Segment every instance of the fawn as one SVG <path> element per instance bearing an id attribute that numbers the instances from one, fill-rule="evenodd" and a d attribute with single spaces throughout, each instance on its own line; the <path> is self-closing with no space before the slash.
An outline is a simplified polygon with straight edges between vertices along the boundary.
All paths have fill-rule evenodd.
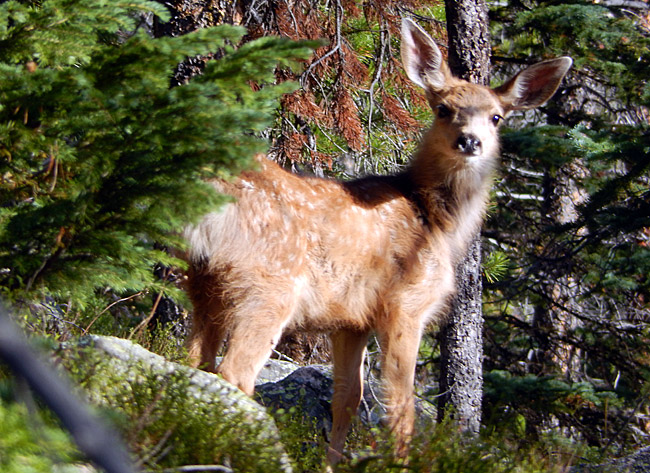
<path id="1" fill-rule="evenodd" d="M 334 369 L 333 423 L 328 460 L 334 464 L 341 455 L 351 418 L 357 410 L 362 393 L 363 375 L 362 363 L 369 333 L 376 332 L 382 351 L 381 367 L 388 422 L 399 448 L 406 449 L 414 422 L 414 373 L 421 335 L 427 323 L 441 323 L 455 290 L 455 268 L 482 222 L 492 176 L 499 152 L 498 125 L 512 111 L 538 107 L 553 95 L 573 61 L 567 57 L 544 61 L 526 69 L 495 90 L 453 77 L 434 40 L 411 20 L 402 21 L 401 58 L 409 79 L 424 89 L 436 117 L 405 172 L 390 176 L 371 176 L 347 182 L 295 176 L 262 156 L 256 157 L 258 169 L 244 172 L 234 182 L 214 181 L 215 189 L 236 199 L 185 230 L 189 248 L 188 292 L 194 304 L 193 327 L 187 344 L 193 364 L 218 373 L 251 396 L 256 377 L 286 327 L 330 332 Z M 215 371 L 215 355 L 227 337 L 229 346 L 221 363 Z"/>

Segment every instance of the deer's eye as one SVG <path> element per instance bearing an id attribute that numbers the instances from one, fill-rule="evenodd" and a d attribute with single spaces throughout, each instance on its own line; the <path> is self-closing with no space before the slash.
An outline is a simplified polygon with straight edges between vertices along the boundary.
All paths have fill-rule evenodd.
<path id="1" fill-rule="evenodd" d="M 493 115 L 491 120 L 493 124 L 495 126 L 499 124 L 502 119 L 503 121 L 503 117 L 497 114 Z"/>
<path id="2" fill-rule="evenodd" d="M 437 114 L 438 118 L 444 118 L 449 117 L 452 113 L 451 109 L 445 105 L 441 104 L 437 106 Z"/>

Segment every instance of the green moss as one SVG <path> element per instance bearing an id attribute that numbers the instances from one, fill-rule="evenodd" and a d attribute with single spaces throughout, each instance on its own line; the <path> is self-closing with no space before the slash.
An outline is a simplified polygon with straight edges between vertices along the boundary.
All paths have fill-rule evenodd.
<path id="1" fill-rule="evenodd" d="M 0 399 L 0 470 L 4 473 L 50 473 L 54 471 L 65 471 L 65 466 L 70 465 L 79 460 L 79 454 L 68 434 L 53 423 L 45 421 L 47 416 L 42 416 L 37 412 L 28 412 L 26 405 Z"/>
<path id="2" fill-rule="evenodd" d="M 242 393 L 214 379 L 206 383 L 204 378 L 213 376 L 205 373 L 196 373 L 188 368 L 166 362 L 161 358 L 155 358 L 151 361 L 119 361 L 96 349 L 79 347 L 65 349 L 60 355 L 63 364 L 84 391 L 91 403 L 102 408 L 119 429 L 138 464 L 153 472 L 184 465 L 223 465 L 236 472 L 272 472 L 285 470 L 287 460 L 271 421 Z M 202 378 L 197 382 L 194 376 Z"/>

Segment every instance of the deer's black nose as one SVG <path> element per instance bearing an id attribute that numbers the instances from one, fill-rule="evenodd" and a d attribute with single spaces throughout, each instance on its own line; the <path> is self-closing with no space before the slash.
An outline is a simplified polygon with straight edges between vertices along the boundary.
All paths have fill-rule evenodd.
<path id="1" fill-rule="evenodd" d="M 462 134 L 458 139 L 456 143 L 457 149 L 463 153 L 469 155 L 475 155 L 480 153 L 481 149 L 481 141 L 475 136 L 471 134 Z"/>

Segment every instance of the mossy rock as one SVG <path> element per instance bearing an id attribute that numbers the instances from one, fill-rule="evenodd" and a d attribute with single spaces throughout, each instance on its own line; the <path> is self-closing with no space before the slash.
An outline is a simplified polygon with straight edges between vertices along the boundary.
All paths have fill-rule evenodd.
<path id="1" fill-rule="evenodd" d="M 151 469 L 174 467 L 185 465 L 223 465 L 235 471 L 250 472 L 291 471 L 291 466 L 273 420 L 262 407 L 233 386 L 216 375 L 171 362 L 130 341 L 113 337 L 89 336 L 75 342 L 64 344 L 58 355 L 64 366 L 81 385 L 91 403 L 106 409 L 122 430 L 129 446 L 140 464 Z"/>

